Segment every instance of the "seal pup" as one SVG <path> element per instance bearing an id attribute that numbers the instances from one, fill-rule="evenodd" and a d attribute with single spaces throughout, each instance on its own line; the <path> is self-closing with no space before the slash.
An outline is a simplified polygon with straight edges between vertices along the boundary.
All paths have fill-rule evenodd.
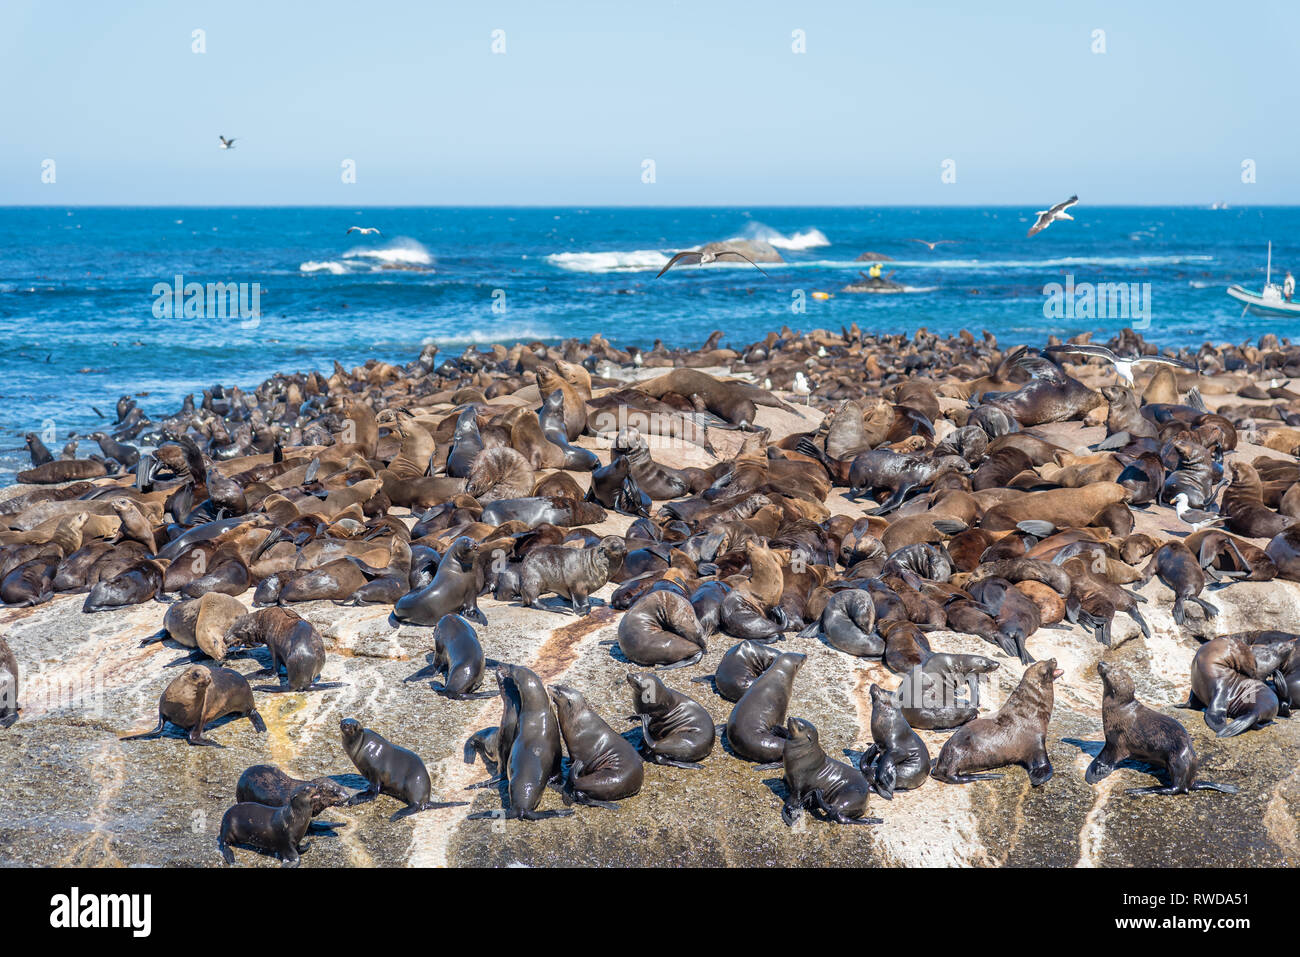
<path id="1" fill-rule="evenodd" d="M 296 792 L 304 789 L 311 799 L 310 810 L 312 818 L 318 817 L 326 808 L 346 805 L 350 797 L 349 791 L 331 777 L 323 776 L 308 780 L 296 779 L 275 765 L 261 764 L 248 767 L 241 775 L 236 786 L 236 801 L 240 803 L 252 803 L 276 807 L 288 804 Z M 340 826 L 333 822 L 321 822 L 313 821 L 309 828 L 332 833 L 332 828 Z"/>
<path id="2" fill-rule="evenodd" d="M 870 726 L 873 742 L 863 753 L 859 761 L 859 767 L 877 795 L 891 801 L 895 790 L 910 790 L 921 786 L 929 776 L 931 760 L 925 744 L 904 718 L 893 695 L 873 682 L 870 688 L 873 708 Z"/>
<path id="3" fill-rule="evenodd" d="M 1124 669 L 1101 660 L 1096 668 L 1103 681 L 1102 719 L 1106 744 L 1084 773 L 1086 782 L 1093 785 L 1110 774 L 1121 761 L 1131 758 L 1164 768 L 1170 779 L 1169 785 L 1125 789 L 1128 795 L 1163 795 L 1186 794 L 1193 790 L 1208 790 L 1237 794 L 1237 786 L 1195 781 L 1199 763 L 1190 735 L 1179 722 L 1148 707 L 1136 699 L 1133 679 Z"/>
<path id="4" fill-rule="evenodd" d="M 257 732 L 266 733 L 266 726 L 254 705 L 252 690 L 243 675 L 233 669 L 193 665 L 168 684 L 160 697 L 157 726 L 153 731 L 122 737 L 122 741 L 161 738 L 167 721 L 187 731 L 188 744 L 222 747 L 219 743 L 203 736 L 204 725 L 230 714 L 247 717 Z"/>
<path id="5" fill-rule="evenodd" d="M 1276 693 L 1257 677 L 1259 666 L 1250 645 L 1235 636 L 1221 636 L 1205 643 L 1198 648 L 1190 668 L 1190 688 L 1188 702 L 1175 707 L 1192 710 L 1204 710 L 1204 723 L 1220 737 L 1232 737 L 1258 726 L 1268 725 L 1277 716 L 1280 704 Z"/>
<path id="6" fill-rule="evenodd" d="M 944 745 L 932 771 L 932 776 L 948 783 L 960 784 L 1003 776 L 971 773 L 1016 764 L 1027 766 L 1031 786 L 1038 787 L 1050 780 L 1053 772 L 1046 745 L 1047 728 L 1054 705 L 1054 681 L 1064 673 L 1057 668 L 1055 658 L 1031 664 L 1001 709 L 984 718 L 977 718 L 960 727 Z"/>
<path id="7" fill-rule="evenodd" d="M 434 687 L 437 694 L 457 700 L 471 700 L 497 697 L 498 691 L 476 692 L 482 681 L 486 660 L 474 628 L 460 615 L 449 614 L 440 619 L 435 629 L 435 647 L 430 665 L 403 679 L 406 683 L 444 675 L 443 687 Z"/>
<path id="8" fill-rule="evenodd" d="M 774 766 L 781 760 L 785 741 L 784 723 L 791 698 L 794 678 L 806 658 L 803 653 L 787 652 L 779 655 L 767 669 L 753 681 L 732 710 L 726 722 L 726 737 L 737 757 L 764 765 Z"/>
<path id="9" fill-rule="evenodd" d="M 633 690 L 633 702 L 636 713 L 628 719 L 641 721 L 643 754 L 654 763 L 682 768 L 697 769 L 712 750 L 717 732 L 714 722 L 704 707 L 688 696 L 668 687 L 654 674 L 629 672 L 625 678 Z"/>
<path id="10" fill-rule="evenodd" d="M 17 720 L 19 713 L 18 699 L 19 681 L 19 673 L 16 660 L 4 637 L 0 635 L 0 729 L 10 728 Z"/>
<path id="11" fill-rule="evenodd" d="M 581 693 L 567 686 L 557 685 L 550 689 L 564 741 L 570 756 L 570 767 L 565 783 L 566 804 L 570 801 L 585 805 L 613 809 L 616 801 L 633 796 L 639 792 L 643 783 L 644 763 L 640 755 L 627 739 L 618 734 L 590 707 Z"/>
<path id="12" fill-rule="evenodd" d="M 1218 607 L 1199 596 L 1205 585 L 1206 577 L 1196 556 L 1180 541 L 1170 541 L 1161 546 L 1151 558 L 1142 573 L 1139 587 L 1148 583 L 1153 575 L 1174 592 L 1175 598 L 1172 610 L 1172 618 L 1176 624 L 1182 625 L 1185 620 L 1185 601 L 1191 600 L 1201 607 L 1207 618 L 1216 616 L 1219 612 Z"/>
<path id="13" fill-rule="evenodd" d="M 816 727 L 804 718 L 790 717 L 786 723 L 782 744 L 783 778 L 787 792 L 782 808 L 782 820 L 792 827 L 805 810 L 823 813 L 828 820 L 838 823 L 858 825 L 883 823 L 882 819 L 866 816 L 868 796 L 872 788 L 865 775 L 847 763 L 830 758 L 821 747 Z"/>
<path id="14" fill-rule="evenodd" d="M 706 682 L 712 679 L 717 693 L 727 701 L 738 702 L 752 684 L 778 657 L 778 652 L 767 643 L 745 640 L 733 646 L 725 652 L 714 674 L 692 678 L 693 682 Z"/>
<path id="15" fill-rule="evenodd" d="M 309 787 L 304 786 L 295 791 L 286 804 L 272 807 L 258 803 L 245 802 L 237 803 L 225 812 L 221 821 L 217 846 L 227 864 L 235 864 L 235 858 L 230 845 L 248 846 L 273 855 L 282 861 L 283 866 L 296 867 L 300 861 L 300 854 L 309 846 L 302 843 L 311 822 L 312 795 Z"/>
<path id="16" fill-rule="evenodd" d="M 374 799 L 382 793 L 398 798 L 407 806 L 396 813 L 389 819 L 394 821 L 407 815 L 427 810 L 463 805 L 467 802 L 431 802 L 431 781 L 423 760 L 412 751 L 393 744 L 378 733 L 364 727 L 354 718 L 343 718 L 339 725 L 344 751 L 370 786 L 366 790 L 350 798 L 347 803 L 353 805 Z"/>
<path id="17" fill-rule="evenodd" d="M 574 548 L 562 545 L 545 545 L 534 548 L 525 555 L 519 571 L 521 600 L 529 607 L 546 610 L 539 600 L 542 594 L 552 593 L 568 597 L 574 615 L 587 615 L 590 611 L 590 594 L 604 586 L 621 567 L 627 551 L 624 541 L 616 536 L 606 536 L 594 547 Z"/>

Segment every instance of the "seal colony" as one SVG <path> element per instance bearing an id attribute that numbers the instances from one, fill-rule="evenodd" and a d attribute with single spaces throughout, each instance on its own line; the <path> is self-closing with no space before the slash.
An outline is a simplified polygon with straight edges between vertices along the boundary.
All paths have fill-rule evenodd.
<path id="1" fill-rule="evenodd" d="M 392 622 L 425 632 L 432 663 L 403 688 L 440 713 L 497 698 L 500 723 L 475 731 L 463 745 L 467 761 L 484 760 L 501 801 L 468 817 L 530 820 L 615 812 L 666 774 L 688 776 L 716 760 L 783 772 L 770 809 L 784 820 L 869 824 L 876 799 L 906 803 L 917 788 L 978 787 L 986 772 L 1020 765 L 1031 785 L 1051 791 L 1056 632 L 1079 628 L 1104 657 L 1151 634 L 1135 586 L 1158 579 L 1180 629 L 1207 642 L 1169 675 L 1219 737 L 1249 734 L 1289 714 L 1300 671 L 1300 637 L 1286 630 L 1218 636 L 1208 592 L 1248 581 L 1300 580 L 1299 407 L 1277 377 L 1300 372 L 1300 349 L 1267 336 L 1256 346 L 1207 346 L 1134 369 L 1134 387 L 1111 384 L 1111 365 L 1062 350 L 1001 347 L 991 335 L 866 335 L 856 328 L 780 333 L 738 349 L 722 348 L 716 332 L 701 350 L 617 348 L 602 338 L 474 349 L 441 361 L 433 344 L 405 367 L 373 360 L 351 370 L 274 376 L 250 392 L 216 385 L 157 421 L 124 395 L 112 431 L 94 436 L 102 455 L 55 460 L 36 439 L 21 491 L 0 503 L 0 599 L 19 609 L 84 594 L 84 614 L 156 608 L 160 640 L 182 648 L 185 671 L 157 688 L 156 728 L 122 738 L 162 737 L 171 722 L 194 744 L 221 746 L 225 723 L 243 716 L 261 733 L 264 695 L 315 695 L 335 686 L 329 640 L 292 606 L 313 601 L 392 608 Z M 369 787 L 347 798 L 330 778 L 298 779 L 260 760 L 229 788 L 239 801 L 222 822 L 219 851 L 245 846 L 296 864 L 312 817 L 325 807 L 393 796 L 406 806 L 393 819 L 458 807 L 419 754 L 339 713 L 339 774 L 348 757 Z M 487 594 L 569 620 L 617 616 L 603 651 L 625 666 L 625 702 L 639 726 L 623 732 L 627 714 L 598 713 L 578 678 L 550 683 L 536 663 L 499 661 L 491 613 L 477 604 Z M 1216 801 L 1251 782 L 1209 786 L 1183 725 L 1135 700 L 1129 661 L 1095 701 L 1097 753 L 1085 780 L 1098 782 L 1128 755 L 1168 768 L 1169 783 L 1140 792 Z M 854 740 L 827 741 L 801 712 L 806 656 L 819 648 L 869 671 L 857 740 L 870 745 L 852 765 L 836 759 Z M 0 657 L 0 723 L 22 727 L 21 641 Z M 980 678 L 1005 670 L 1019 687 L 997 708 L 980 699 Z M 252 686 L 232 664 L 264 647 L 272 685 Z M 1161 355 L 1128 329 L 1106 344 L 1113 355 Z M 956 631 L 983 640 L 986 657 L 943 647 L 940 636 Z M 1213 530 L 1177 517 L 1187 505 L 1224 518 Z M 363 717 L 400 742 L 411 735 L 378 712 Z M 698 673 L 705 652 L 728 648 L 713 674 Z M 723 722 L 704 705 L 726 701 Z"/>

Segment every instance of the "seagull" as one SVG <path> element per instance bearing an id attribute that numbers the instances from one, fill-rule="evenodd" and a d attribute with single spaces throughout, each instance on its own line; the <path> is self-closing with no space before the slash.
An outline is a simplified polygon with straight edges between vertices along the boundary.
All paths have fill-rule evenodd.
<path id="1" fill-rule="evenodd" d="M 1106 347 L 1090 344 L 1049 346 L 1045 351 L 1053 355 L 1059 353 L 1099 357 L 1111 362 L 1118 378 L 1130 387 L 1134 387 L 1133 368 L 1138 365 L 1149 363 L 1167 365 L 1190 371 L 1199 371 L 1196 367 L 1182 360 L 1156 355 L 1125 357 L 1118 356 Z"/>
<path id="2" fill-rule="evenodd" d="M 364 235 L 375 234 L 382 235 L 381 231 L 377 228 L 373 227 L 350 226 L 346 234 L 350 234 L 353 232 L 359 232 Z"/>
<path id="3" fill-rule="evenodd" d="M 720 250 L 718 251 L 684 251 L 676 253 L 656 276 L 657 279 L 679 262 L 690 264 L 705 264 L 715 262 L 725 256 L 735 256 L 753 265 L 766 276 L 766 272 L 754 262 L 741 253 L 729 250 Z"/>
<path id="4" fill-rule="evenodd" d="M 920 243 L 926 245 L 932 252 L 938 244 L 955 244 L 957 241 L 943 240 L 933 241 L 933 242 L 920 239 L 908 239 L 907 241 Z"/>
<path id="5" fill-rule="evenodd" d="M 232 138 L 228 139 L 221 135 L 219 135 L 220 147 L 218 148 L 225 150 L 232 149 L 237 138 Z"/>
<path id="6" fill-rule="evenodd" d="M 810 398 L 812 391 L 811 387 L 806 377 L 802 371 L 796 371 L 793 385 L 791 391 L 796 394 L 805 396 L 806 404 L 810 404 Z"/>
<path id="7" fill-rule="evenodd" d="M 1060 220 L 1073 220 L 1072 216 L 1064 211 L 1078 202 L 1078 196 L 1074 195 L 1064 202 L 1055 205 L 1046 210 L 1042 210 L 1035 212 L 1038 218 L 1026 235 L 1030 237 L 1043 230 L 1053 222 Z"/>
<path id="8" fill-rule="evenodd" d="M 1172 503 L 1180 519 L 1195 530 L 1214 525 L 1220 524 L 1226 520 L 1225 516 L 1203 510 L 1188 508 L 1189 500 L 1186 493 L 1179 492 L 1174 498 Z"/>

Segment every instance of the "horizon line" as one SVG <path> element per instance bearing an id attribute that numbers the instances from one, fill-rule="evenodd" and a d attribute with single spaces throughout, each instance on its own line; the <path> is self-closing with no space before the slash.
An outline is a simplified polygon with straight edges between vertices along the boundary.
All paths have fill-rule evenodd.
<path id="1" fill-rule="evenodd" d="M 352 204 L 320 203 L 217 203 L 213 204 L 88 202 L 84 203 L 0 203 L 0 209 L 318 209 L 654 209 L 947 209 L 959 208 L 980 209 L 1021 209 L 1033 203 L 945 203 L 829 204 L 805 203 L 675 204 L 635 204 L 613 203 L 578 204 L 564 203 L 374 203 Z M 1187 202 L 1147 204 L 1088 202 L 1086 208 L 1103 209 L 1202 209 L 1208 211 L 1227 211 L 1249 209 L 1300 209 L 1300 203 L 1267 203 L 1230 205 L 1216 210 L 1207 204 Z"/>

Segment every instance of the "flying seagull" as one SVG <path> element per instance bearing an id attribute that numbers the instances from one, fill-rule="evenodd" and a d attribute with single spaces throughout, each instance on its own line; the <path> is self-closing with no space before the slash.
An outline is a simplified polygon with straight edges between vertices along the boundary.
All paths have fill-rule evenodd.
<path id="1" fill-rule="evenodd" d="M 375 234 L 382 235 L 381 231 L 377 228 L 373 227 L 350 226 L 346 234 L 350 234 L 353 232 L 359 232 L 364 235 Z"/>
<path id="2" fill-rule="evenodd" d="M 909 239 L 908 241 L 920 243 L 928 246 L 928 247 L 932 252 L 938 244 L 955 244 L 955 241 L 946 240 L 928 241 L 921 239 Z"/>
<path id="3" fill-rule="evenodd" d="M 219 148 L 225 150 L 232 149 L 237 138 L 232 138 L 228 139 L 221 135 L 219 135 L 220 144 Z"/>
<path id="4" fill-rule="evenodd" d="M 684 251 L 676 253 L 656 276 L 657 279 L 679 262 L 690 264 L 704 264 L 716 262 L 725 256 L 733 256 L 750 263 L 766 276 L 766 272 L 758 265 L 741 253 L 729 250 L 722 250 L 718 251 Z"/>
<path id="5" fill-rule="evenodd" d="M 1195 530 L 1222 523 L 1226 520 L 1224 516 L 1204 510 L 1190 508 L 1187 493 L 1180 492 L 1173 498 L 1173 505 L 1180 519 Z"/>
<path id="6" fill-rule="evenodd" d="M 1130 387 L 1134 387 L 1133 367 L 1143 364 L 1158 364 L 1172 366 L 1189 371 L 1199 371 L 1197 367 L 1182 360 L 1156 355 L 1125 357 L 1118 356 L 1106 347 L 1090 344 L 1049 346 L 1045 351 L 1053 355 L 1060 353 L 1067 354 L 1099 357 L 1111 362 L 1118 378 Z"/>
<path id="7" fill-rule="evenodd" d="M 1079 202 L 1076 194 L 1063 202 L 1055 205 L 1046 210 L 1035 212 L 1038 218 L 1026 235 L 1030 237 L 1045 229 L 1053 222 L 1060 220 L 1074 220 L 1065 210 Z"/>

